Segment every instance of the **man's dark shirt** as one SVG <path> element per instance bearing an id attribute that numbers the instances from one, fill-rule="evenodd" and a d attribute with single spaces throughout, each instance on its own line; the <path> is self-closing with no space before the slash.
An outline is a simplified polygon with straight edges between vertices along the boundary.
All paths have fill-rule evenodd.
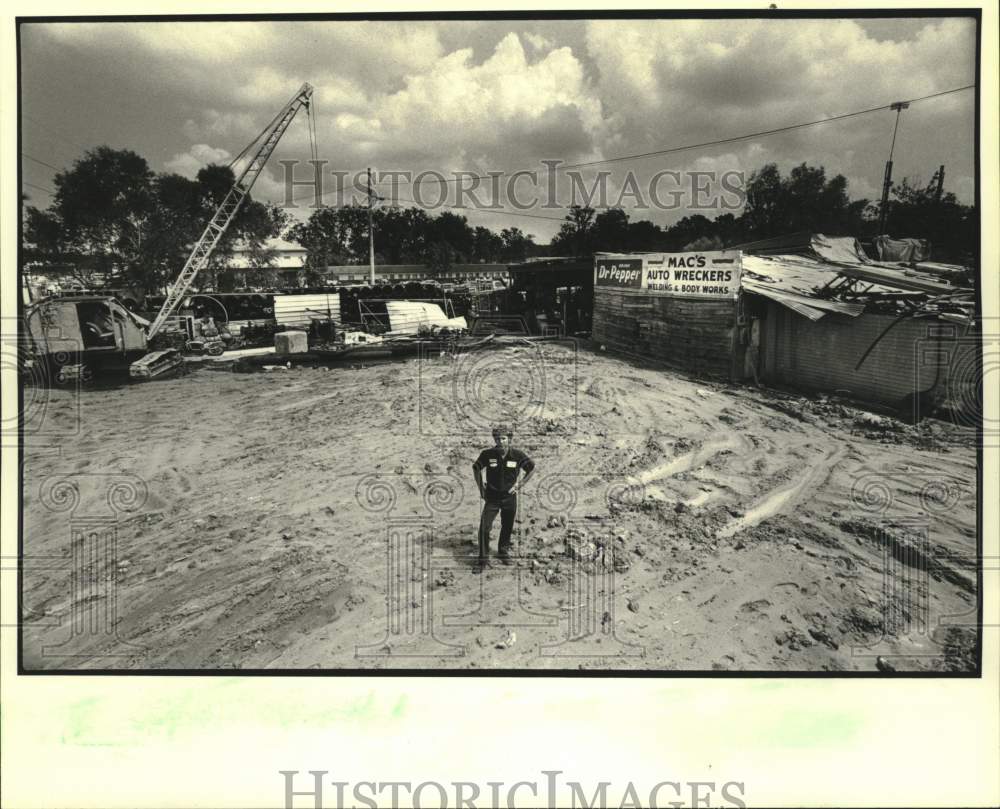
<path id="1" fill-rule="evenodd" d="M 514 448 L 509 449 L 507 455 L 503 456 L 500 450 L 495 447 L 483 451 L 472 466 L 478 474 L 481 470 L 486 469 L 486 496 L 492 499 L 505 496 L 516 482 L 520 469 L 529 474 L 534 467 L 534 461 L 523 452 Z"/>

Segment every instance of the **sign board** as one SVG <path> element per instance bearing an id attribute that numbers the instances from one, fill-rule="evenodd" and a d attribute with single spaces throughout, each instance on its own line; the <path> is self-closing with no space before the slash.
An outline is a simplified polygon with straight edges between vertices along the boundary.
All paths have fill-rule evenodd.
<path id="1" fill-rule="evenodd" d="M 639 288 L 678 297 L 722 299 L 736 299 L 740 288 L 741 268 L 741 254 L 739 250 L 698 252 L 641 254 L 624 257 L 599 254 L 595 259 L 595 285 Z"/>
<path id="2" fill-rule="evenodd" d="M 595 261 L 596 276 L 595 283 L 599 286 L 611 286 L 640 288 L 643 274 L 643 261 L 642 257 L 632 258 L 613 258 L 597 257 Z"/>
<path id="3" fill-rule="evenodd" d="M 739 290 L 741 269 L 741 254 L 737 251 L 713 251 L 709 252 L 671 253 L 645 257 L 643 288 L 684 296 L 718 298 L 735 298 Z"/>

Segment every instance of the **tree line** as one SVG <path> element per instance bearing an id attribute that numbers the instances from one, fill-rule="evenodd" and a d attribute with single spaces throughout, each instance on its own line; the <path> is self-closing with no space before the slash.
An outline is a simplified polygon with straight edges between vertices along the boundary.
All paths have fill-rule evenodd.
<path id="1" fill-rule="evenodd" d="M 499 234 L 485 227 L 471 227 L 465 217 L 445 210 L 434 217 L 422 208 L 373 208 L 372 214 L 376 260 L 380 264 L 423 264 L 432 270 L 441 271 L 462 263 L 513 263 L 523 261 L 538 249 L 533 236 L 513 227 L 502 229 Z M 294 224 L 286 233 L 286 238 L 306 248 L 308 266 L 317 269 L 331 265 L 367 262 L 369 253 L 368 208 L 364 206 L 322 207 L 312 212 L 307 221 Z"/>
<path id="2" fill-rule="evenodd" d="M 711 219 L 700 213 L 689 214 L 667 228 L 644 219 L 632 220 L 624 210 L 572 206 L 558 234 L 546 245 L 515 227 L 495 231 L 470 224 L 466 217 L 446 210 L 435 215 L 418 208 L 383 207 L 372 210 L 377 264 L 424 264 L 432 274 L 460 263 L 516 263 L 537 255 L 591 256 L 595 251 L 623 252 L 719 249 L 751 241 L 803 231 L 852 236 L 865 240 L 878 234 L 879 205 L 866 199 L 850 200 L 847 181 L 841 174 L 827 179 L 824 168 L 800 164 L 783 176 L 774 163 L 753 172 L 746 186 L 746 204 L 738 215 L 728 212 Z M 112 275 L 147 292 L 163 289 L 179 272 L 209 219 L 236 179 L 231 168 L 219 165 L 204 166 L 193 181 L 174 173 L 154 173 L 136 152 L 99 146 L 54 176 L 55 196 L 48 210 L 26 204 L 22 224 L 25 263 L 62 269 L 90 286 L 95 274 Z M 317 283 L 325 266 L 368 262 L 368 210 L 365 206 L 325 207 L 314 209 L 306 221 L 293 223 L 282 208 L 248 198 L 214 252 L 208 270 L 198 279 L 203 288 L 220 286 L 239 244 L 249 265 L 247 283 L 262 285 L 276 258 L 267 241 L 280 236 L 307 249 L 306 283 Z M 975 210 L 931 185 L 905 179 L 893 187 L 885 231 L 897 237 L 913 236 L 930 239 L 941 259 L 969 264 L 979 234 Z"/>
<path id="3" fill-rule="evenodd" d="M 236 180 L 231 167 L 212 164 L 201 169 L 194 181 L 174 173 L 153 173 L 145 159 L 133 152 L 101 146 L 88 152 L 69 169 L 54 175 L 55 196 L 47 210 L 27 205 L 22 219 L 24 262 L 64 270 L 86 286 L 94 286 L 95 278 L 113 276 L 129 286 L 148 292 L 161 290 L 178 275 L 205 226 Z M 288 224 L 288 217 L 279 207 L 247 199 L 216 247 L 201 283 L 206 286 L 216 281 L 216 275 L 230 264 L 237 244 L 245 245 L 252 265 L 264 270 L 274 262 L 266 242 L 279 235 Z"/>
<path id="4" fill-rule="evenodd" d="M 665 229 L 647 220 L 632 221 L 626 212 L 616 207 L 599 212 L 589 207 L 573 206 L 551 246 L 554 254 L 589 255 L 596 251 L 621 252 L 661 252 L 720 249 L 754 241 L 801 232 L 853 236 L 865 242 L 878 234 L 880 205 L 867 199 L 851 200 L 848 196 L 848 181 L 840 174 L 828 179 L 823 168 L 800 164 L 783 177 L 776 164 L 771 163 L 752 173 L 746 185 L 746 202 L 740 215 L 726 212 L 712 219 L 698 213 L 686 216 Z M 960 204 L 953 193 L 940 193 L 933 181 L 926 186 L 906 178 L 891 188 L 885 231 L 897 238 L 910 237 L 929 239 L 940 259 L 971 265 L 978 238 L 978 218 L 973 207 Z"/>

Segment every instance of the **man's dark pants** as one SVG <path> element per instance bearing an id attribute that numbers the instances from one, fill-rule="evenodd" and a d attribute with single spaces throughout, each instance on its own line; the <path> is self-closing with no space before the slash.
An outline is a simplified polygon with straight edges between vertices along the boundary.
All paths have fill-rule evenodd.
<path id="1" fill-rule="evenodd" d="M 517 506 L 517 499 L 515 494 L 508 494 L 500 498 L 488 496 L 484 502 L 479 531 L 479 559 L 484 562 L 489 556 L 489 536 L 495 517 L 499 513 L 501 517 L 501 525 L 498 544 L 498 553 L 501 557 L 510 555 L 511 537 Z"/>

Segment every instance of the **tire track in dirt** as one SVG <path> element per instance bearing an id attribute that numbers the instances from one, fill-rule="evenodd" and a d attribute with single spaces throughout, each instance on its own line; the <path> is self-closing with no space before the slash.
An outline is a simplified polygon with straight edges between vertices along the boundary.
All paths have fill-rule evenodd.
<path id="1" fill-rule="evenodd" d="M 711 459 L 726 451 L 733 451 L 746 447 L 746 440 L 735 434 L 730 433 L 720 438 L 709 440 L 696 449 L 678 456 L 626 478 L 627 485 L 641 487 L 646 496 L 665 501 L 669 499 L 662 488 L 650 485 L 656 482 L 703 466 Z"/>
<path id="2" fill-rule="evenodd" d="M 741 516 L 733 520 L 716 533 L 718 539 L 728 538 L 777 514 L 782 513 L 804 496 L 806 492 L 814 490 L 823 484 L 832 469 L 842 458 L 845 451 L 843 447 L 838 447 L 831 450 L 812 466 L 802 478 L 789 485 L 780 486 L 769 491 Z"/>

